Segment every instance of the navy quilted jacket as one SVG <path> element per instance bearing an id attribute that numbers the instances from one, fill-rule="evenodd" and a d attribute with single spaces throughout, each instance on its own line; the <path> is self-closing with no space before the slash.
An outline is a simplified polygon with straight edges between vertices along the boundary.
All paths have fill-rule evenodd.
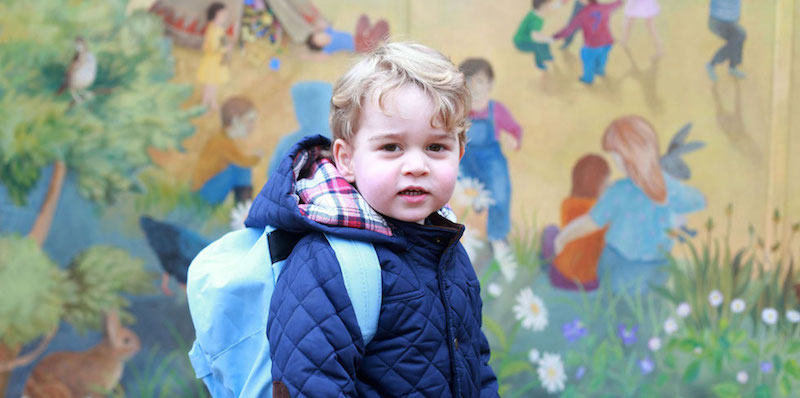
<path id="1" fill-rule="evenodd" d="M 326 138 L 315 136 L 301 142 L 292 149 L 254 201 L 245 225 L 260 228 L 267 224 L 290 231 L 308 233 L 297 244 L 285 263 L 276 285 L 270 310 L 268 333 L 273 361 L 273 382 L 284 384 L 291 397 L 322 397 L 345 396 L 380 397 L 498 397 L 496 377 L 489 365 L 489 345 L 481 329 L 481 303 L 479 282 L 464 249 L 459 242 L 464 227 L 434 213 L 425 225 L 387 220 L 392 230 L 392 236 L 362 229 L 320 224 L 308 219 L 299 211 L 291 160 L 299 149 L 330 144 Z M 373 243 L 382 269 L 382 301 L 377 333 L 371 342 L 365 347 L 337 260 L 322 232 Z"/>

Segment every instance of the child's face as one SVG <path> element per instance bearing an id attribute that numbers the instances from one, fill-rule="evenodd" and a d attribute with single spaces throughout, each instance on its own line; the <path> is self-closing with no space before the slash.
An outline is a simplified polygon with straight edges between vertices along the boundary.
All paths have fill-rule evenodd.
<path id="1" fill-rule="evenodd" d="M 227 9 L 224 8 L 219 11 L 216 14 L 214 18 L 214 23 L 221 26 L 225 24 L 227 19 Z"/>
<path id="2" fill-rule="evenodd" d="M 467 82 L 472 98 L 472 110 L 482 110 L 488 103 L 490 94 L 493 84 L 492 80 L 484 70 L 475 74 L 468 79 Z"/>
<path id="3" fill-rule="evenodd" d="M 231 121 L 231 125 L 226 130 L 228 136 L 235 139 L 238 138 L 244 138 L 253 130 L 257 118 L 257 114 L 255 110 L 250 110 L 242 115 L 234 116 Z"/>
<path id="4" fill-rule="evenodd" d="M 458 167 L 463 151 L 456 135 L 431 125 L 434 109 L 432 101 L 420 88 L 410 84 L 400 87 L 384 97 L 384 113 L 377 102 L 377 96 L 371 95 L 363 106 L 358 129 L 350 142 L 339 139 L 334 143 L 334 155 L 338 169 L 347 180 L 355 185 L 368 204 L 378 212 L 387 216 L 407 222 L 420 222 L 446 204 L 452 196 L 458 173 Z"/>

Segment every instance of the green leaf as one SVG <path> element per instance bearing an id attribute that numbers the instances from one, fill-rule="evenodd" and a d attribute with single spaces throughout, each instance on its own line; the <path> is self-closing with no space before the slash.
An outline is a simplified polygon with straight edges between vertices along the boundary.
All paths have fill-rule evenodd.
<path id="1" fill-rule="evenodd" d="M 800 379 L 800 366 L 798 366 L 798 364 L 795 359 L 790 359 L 786 361 L 784 366 L 787 373 L 796 379 Z"/>
<path id="2" fill-rule="evenodd" d="M 739 386 L 734 382 L 726 382 L 717 384 L 712 387 L 712 391 L 720 398 L 734 398 L 739 396 Z"/>
<path id="3" fill-rule="evenodd" d="M 501 366 L 498 372 L 498 376 L 502 381 L 510 377 L 526 371 L 535 372 L 535 370 L 529 362 L 521 360 L 512 361 L 502 365 Z"/>
<path id="4" fill-rule="evenodd" d="M 700 360 L 695 360 L 689 365 L 684 373 L 683 378 L 683 382 L 687 384 L 691 383 L 696 380 L 699 375 L 701 366 Z"/>
<path id="5" fill-rule="evenodd" d="M 762 385 L 757 386 L 755 390 L 755 397 L 758 398 L 771 398 L 771 391 L 768 385 L 764 384 L 760 384 Z"/>
<path id="6" fill-rule="evenodd" d="M 603 342 L 594 353 L 592 360 L 593 368 L 595 372 L 601 373 L 605 371 L 608 360 L 608 346 L 607 342 Z"/>
<path id="7" fill-rule="evenodd" d="M 600 390 L 604 385 L 606 379 L 604 373 L 595 372 L 588 386 L 588 390 L 591 392 L 596 392 Z"/>
<path id="8" fill-rule="evenodd" d="M 788 396 L 791 391 L 792 391 L 792 387 L 791 382 L 788 376 L 789 375 L 784 374 L 779 385 L 780 391 L 782 396 Z"/>
<path id="9" fill-rule="evenodd" d="M 789 343 L 787 350 L 787 353 L 791 355 L 800 352 L 800 340 L 796 340 Z"/>
<path id="10" fill-rule="evenodd" d="M 504 331 L 502 327 L 498 323 L 488 316 L 483 316 L 483 325 L 491 332 L 496 336 L 500 345 L 502 350 L 504 351 L 508 350 L 506 336 Z"/>

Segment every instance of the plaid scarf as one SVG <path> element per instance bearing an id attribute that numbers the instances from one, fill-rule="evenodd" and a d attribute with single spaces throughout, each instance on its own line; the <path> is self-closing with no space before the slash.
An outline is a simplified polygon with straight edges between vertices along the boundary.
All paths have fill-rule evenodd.
<path id="1" fill-rule="evenodd" d="M 331 160 L 323 155 L 322 147 L 316 147 L 298 152 L 294 162 L 294 172 L 296 183 L 295 190 L 299 202 L 298 206 L 301 214 L 313 221 L 326 225 L 347 227 L 368 230 L 389 236 L 393 236 L 392 230 L 385 218 L 373 209 L 356 189 L 340 174 Z M 446 206 L 437 212 L 451 221 L 455 222 L 455 213 Z"/>

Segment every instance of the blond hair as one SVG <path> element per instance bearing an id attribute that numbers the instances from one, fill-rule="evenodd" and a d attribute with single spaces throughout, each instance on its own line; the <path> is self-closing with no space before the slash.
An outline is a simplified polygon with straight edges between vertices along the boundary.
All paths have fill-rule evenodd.
<path id="1" fill-rule="evenodd" d="M 422 44 L 410 42 L 394 42 L 381 45 L 355 63 L 334 85 L 331 106 L 330 122 L 333 139 L 341 139 L 350 142 L 359 127 L 359 122 L 365 99 L 377 94 L 379 107 L 385 112 L 384 103 L 386 95 L 407 84 L 414 84 L 429 96 L 434 105 L 434 116 L 430 122 L 432 128 L 440 128 L 456 135 L 462 147 L 466 141 L 466 131 L 469 126 L 468 114 L 471 102 L 471 98 L 464 76 L 449 59 L 440 52 Z"/>
<path id="2" fill-rule="evenodd" d="M 602 140 L 602 145 L 604 150 L 617 153 L 621 156 L 627 173 L 634 183 L 653 201 L 659 203 L 665 203 L 667 196 L 666 187 L 660 164 L 660 154 L 657 134 L 651 124 L 639 116 L 626 116 L 614 120 L 607 128 Z"/>

